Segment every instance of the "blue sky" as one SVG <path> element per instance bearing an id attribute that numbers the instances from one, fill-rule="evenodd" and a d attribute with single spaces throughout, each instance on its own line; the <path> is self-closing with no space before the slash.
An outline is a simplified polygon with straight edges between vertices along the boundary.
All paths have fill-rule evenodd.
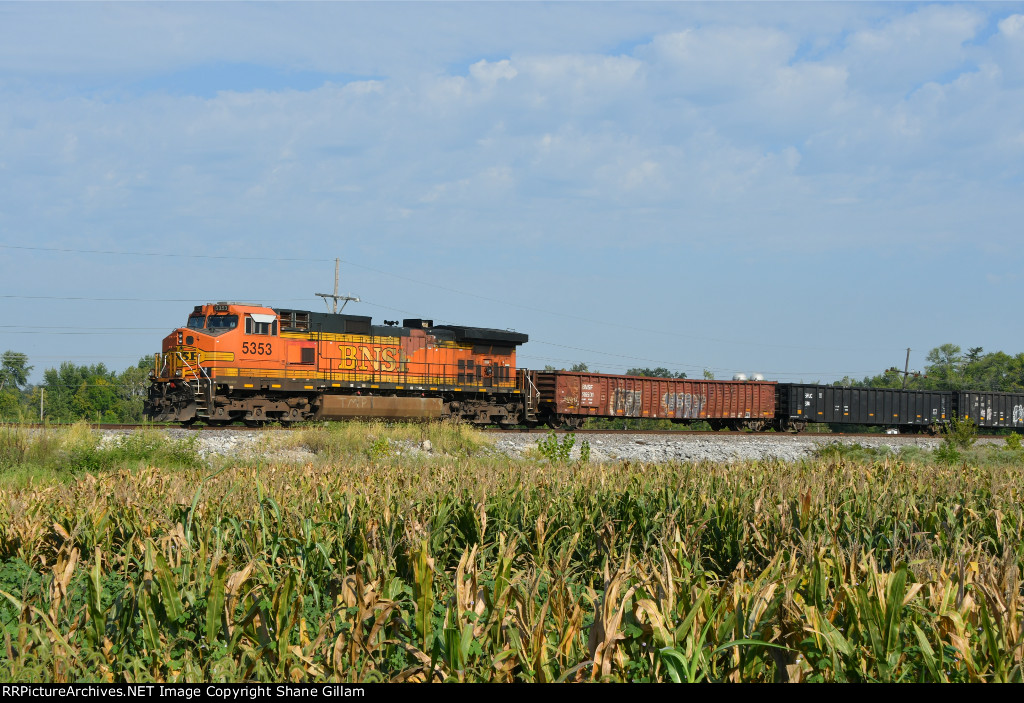
<path id="1" fill-rule="evenodd" d="M 26 352 L 36 372 L 66 360 L 122 368 L 151 353 L 197 302 L 235 300 L 323 309 L 315 293 L 331 289 L 335 257 L 342 259 L 342 289 L 363 299 L 345 311 L 391 319 L 409 317 L 520 330 L 532 336 L 519 357 L 524 367 L 565 366 L 580 361 L 613 374 L 634 366 L 664 366 L 698 376 L 705 367 L 721 378 L 758 371 L 778 380 L 831 380 L 868 375 L 901 363 L 909 345 L 912 367 L 922 367 L 927 350 L 946 342 L 1014 353 L 1024 351 L 1024 331 L 1016 322 L 1024 208 L 1024 4 L 1020 3 L 0 3 L 0 348 Z"/>

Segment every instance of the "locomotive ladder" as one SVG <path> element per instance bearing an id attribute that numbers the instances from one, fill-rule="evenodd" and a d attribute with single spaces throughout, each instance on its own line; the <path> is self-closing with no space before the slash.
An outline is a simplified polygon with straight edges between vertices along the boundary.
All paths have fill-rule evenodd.
<path id="1" fill-rule="evenodd" d="M 210 409 L 210 405 L 212 398 L 212 382 L 208 374 L 204 368 L 197 363 L 197 368 L 193 368 L 180 352 L 177 353 L 179 358 L 196 378 L 187 382 L 193 395 L 196 411 L 196 418 L 205 419 L 209 417 Z M 204 389 L 204 385 L 202 376 L 205 376 L 206 384 Z"/>
<path id="2" fill-rule="evenodd" d="M 191 388 L 193 393 L 196 410 L 196 417 L 200 419 L 205 419 L 209 417 L 209 411 L 208 396 L 202 379 L 197 379 L 189 382 Z"/>
<path id="3" fill-rule="evenodd" d="M 521 389 L 524 396 L 524 419 L 531 421 L 536 421 L 537 403 L 539 400 L 539 392 L 537 388 L 530 377 L 529 371 L 523 370 L 522 375 L 523 381 Z"/>

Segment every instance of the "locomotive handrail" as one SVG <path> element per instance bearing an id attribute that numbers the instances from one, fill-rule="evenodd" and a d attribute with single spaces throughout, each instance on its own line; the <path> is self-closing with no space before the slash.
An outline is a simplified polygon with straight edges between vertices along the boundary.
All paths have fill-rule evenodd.
<path id="1" fill-rule="evenodd" d="M 180 351 L 175 353 L 189 370 L 198 380 L 201 376 L 205 376 L 207 380 L 212 380 L 206 369 L 201 366 L 197 360 L 197 367 L 199 372 L 192 368 L 191 364 L 186 360 Z"/>

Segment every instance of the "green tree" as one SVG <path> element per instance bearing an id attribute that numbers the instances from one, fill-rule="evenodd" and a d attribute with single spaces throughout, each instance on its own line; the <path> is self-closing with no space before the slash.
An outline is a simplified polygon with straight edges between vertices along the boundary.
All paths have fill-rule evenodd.
<path id="1" fill-rule="evenodd" d="M 0 390 L 14 388 L 20 388 L 28 384 L 28 374 L 34 367 L 28 365 L 28 358 L 25 354 L 7 350 L 0 357 Z"/>
<path id="2" fill-rule="evenodd" d="M 28 376 L 33 367 L 27 364 L 29 358 L 25 354 L 8 350 L 0 356 L 0 418 L 7 420 L 19 420 L 23 413 L 26 395 L 24 388 L 28 385 Z"/>
<path id="3" fill-rule="evenodd" d="M 23 394 L 15 387 L 6 387 L 0 391 L 0 419 L 5 420 L 19 420 L 23 406 Z"/>
<path id="4" fill-rule="evenodd" d="M 929 381 L 925 385 L 931 388 L 945 390 L 957 390 L 963 388 L 962 366 L 964 359 L 961 355 L 961 348 L 954 344 L 946 343 L 930 351 L 926 358 L 928 365 L 926 372 Z"/>
<path id="5" fill-rule="evenodd" d="M 143 407 L 149 384 L 149 373 L 152 363 L 151 358 L 143 357 L 136 366 L 127 368 L 117 376 L 118 394 L 121 400 L 118 413 L 120 420 L 127 422 L 140 422 L 143 418 Z"/>
<path id="6" fill-rule="evenodd" d="M 1015 390 L 1012 374 L 1013 358 L 1002 352 L 995 352 L 982 356 L 968 355 L 967 360 L 963 367 L 963 388 L 988 391 L 1008 391 Z"/>
<path id="7" fill-rule="evenodd" d="M 110 371 L 101 363 L 89 366 L 79 366 L 69 362 L 63 362 L 58 369 L 48 369 L 44 372 L 46 417 L 55 421 L 74 421 L 80 419 L 94 420 L 112 411 L 115 418 L 118 403 L 116 388 L 116 374 Z"/>

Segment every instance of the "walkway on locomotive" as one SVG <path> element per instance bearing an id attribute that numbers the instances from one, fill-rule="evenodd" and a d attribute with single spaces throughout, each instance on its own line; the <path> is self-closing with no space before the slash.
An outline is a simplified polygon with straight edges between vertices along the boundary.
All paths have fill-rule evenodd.
<path id="1" fill-rule="evenodd" d="M 155 355 L 154 372 L 157 380 L 242 377 L 249 378 L 312 379 L 341 382 L 443 386 L 469 385 L 486 389 L 513 389 L 517 386 L 515 358 L 516 346 L 528 340 L 527 335 L 503 330 L 445 325 L 435 327 L 430 320 L 404 320 L 400 327 L 395 320 L 384 325 L 371 325 L 371 317 L 220 303 L 195 306 L 184 328 L 177 329 L 163 340 L 162 354 Z"/>

